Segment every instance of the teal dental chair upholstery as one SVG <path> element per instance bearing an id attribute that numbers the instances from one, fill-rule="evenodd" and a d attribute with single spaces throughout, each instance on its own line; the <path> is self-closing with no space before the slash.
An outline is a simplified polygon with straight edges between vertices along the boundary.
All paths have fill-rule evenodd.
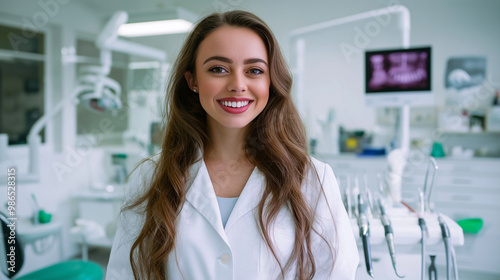
<path id="1" fill-rule="evenodd" d="M 0 212 L 0 217 L 2 237 L 0 248 L 4 250 L 4 252 L 0 252 L 2 255 L 7 257 L 7 268 L 8 268 L 15 264 L 15 269 L 10 270 L 2 268 L 2 273 L 10 279 L 23 280 L 103 280 L 103 272 L 99 265 L 92 262 L 88 262 L 79 260 L 73 260 L 59 263 L 36 271 L 20 277 L 14 277 L 21 269 L 24 263 L 24 251 L 20 240 L 9 225 L 11 224 L 6 215 Z M 10 256 L 13 256 L 13 261 L 9 263 Z"/>

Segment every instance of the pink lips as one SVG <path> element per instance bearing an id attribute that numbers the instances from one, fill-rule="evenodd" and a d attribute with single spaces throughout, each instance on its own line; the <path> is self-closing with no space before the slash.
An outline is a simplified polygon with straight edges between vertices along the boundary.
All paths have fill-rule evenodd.
<path id="1" fill-rule="evenodd" d="M 245 112 L 249 107 L 252 104 L 253 100 L 246 98 L 226 97 L 228 98 L 223 98 L 218 100 L 218 103 L 224 111 L 225 111 L 232 114 L 239 114 Z M 245 106 L 240 107 L 236 108 L 223 105 L 223 101 L 232 102 L 240 102 L 249 101 L 247 105 Z"/>

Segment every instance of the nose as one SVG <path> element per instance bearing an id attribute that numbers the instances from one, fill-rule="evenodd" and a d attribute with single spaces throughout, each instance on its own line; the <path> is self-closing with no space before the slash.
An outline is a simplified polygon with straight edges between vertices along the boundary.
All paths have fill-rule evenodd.
<path id="1" fill-rule="evenodd" d="M 246 92 L 247 88 L 246 79 L 245 75 L 242 73 L 235 73 L 233 72 L 229 79 L 227 87 L 227 90 L 234 93 L 241 93 Z"/>

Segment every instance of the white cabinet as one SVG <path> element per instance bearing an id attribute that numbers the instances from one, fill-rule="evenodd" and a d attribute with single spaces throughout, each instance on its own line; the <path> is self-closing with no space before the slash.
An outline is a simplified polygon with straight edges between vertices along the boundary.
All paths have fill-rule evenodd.
<path id="1" fill-rule="evenodd" d="M 102 247 L 111 248 L 113 240 L 117 227 L 119 219 L 119 216 L 124 199 L 123 192 L 119 191 L 112 193 L 107 193 L 103 191 L 87 191 L 85 192 L 80 192 L 76 197 L 79 210 L 79 218 L 84 220 L 96 222 L 104 230 L 105 234 L 104 236 L 88 238 L 86 241 L 88 245 Z"/>

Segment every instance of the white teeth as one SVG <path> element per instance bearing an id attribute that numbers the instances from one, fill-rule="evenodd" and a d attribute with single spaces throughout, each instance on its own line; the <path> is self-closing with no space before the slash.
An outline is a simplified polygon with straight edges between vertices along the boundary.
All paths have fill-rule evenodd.
<path id="1" fill-rule="evenodd" d="M 237 101 L 239 102 L 233 101 L 234 102 L 226 101 L 221 101 L 221 104 L 227 107 L 238 108 L 246 106 L 249 104 L 249 101 Z"/>

